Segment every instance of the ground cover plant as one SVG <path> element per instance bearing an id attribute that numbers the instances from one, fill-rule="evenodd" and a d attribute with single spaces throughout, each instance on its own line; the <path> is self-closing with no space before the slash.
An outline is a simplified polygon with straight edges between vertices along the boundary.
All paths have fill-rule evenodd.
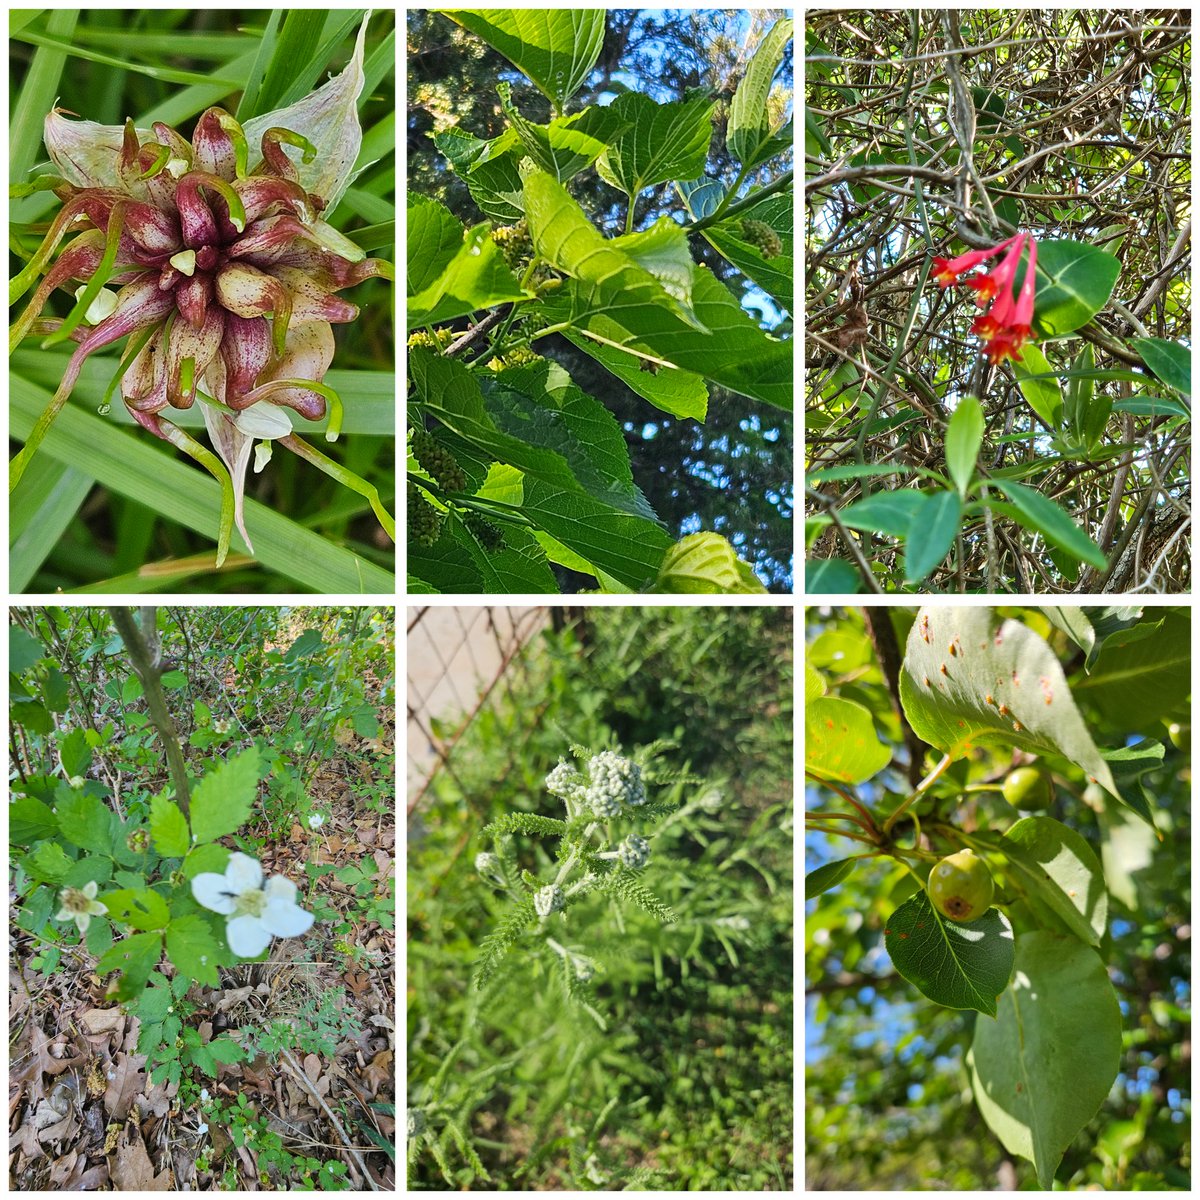
<path id="1" fill-rule="evenodd" d="M 805 742 L 806 791 L 807 1187 L 813 1190 L 1190 1190 L 1190 961 L 1191 613 L 1178 607 L 814 609 L 807 623 Z"/>
<path id="2" fill-rule="evenodd" d="M 392 1186 L 394 1155 L 394 874 L 393 627 L 390 609 L 109 609 L 15 609 L 9 633 L 11 720 L 10 888 L 13 899 L 10 1059 L 13 1190 L 387 1190 Z"/>
<path id="3" fill-rule="evenodd" d="M 636 26 L 637 12 L 488 10 L 410 14 L 410 140 L 433 160 L 423 172 L 417 154 L 407 197 L 408 479 L 409 590 L 415 592 L 752 592 L 790 589 L 792 348 L 792 128 L 787 73 L 793 22 L 782 14 L 687 14 L 682 35 L 665 13 Z M 462 75 L 480 70 L 488 83 L 477 104 Z M 669 49 L 683 36 L 689 48 L 670 66 Z"/>
<path id="4" fill-rule="evenodd" d="M 1069 9 L 874 11 L 813 15 L 806 26 L 806 581 L 809 592 L 1174 593 L 1190 589 L 1191 195 L 1190 13 Z"/>
<path id="5" fill-rule="evenodd" d="M 408 1185 L 413 1189 L 790 1190 L 792 1176 L 791 615 L 767 609 L 712 609 L 590 610 L 585 621 L 545 636 L 525 675 L 496 690 L 507 699 L 475 720 L 409 823 Z"/>
<path id="6" fill-rule="evenodd" d="M 12 223 L 11 430 L 20 445 L 10 462 L 11 580 L 16 591 L 181 589 L 392 594 L 394 384 L 390 315 L 394 213 L 393 116 L 394 16 L 360 10 L 235 13 L 152 10 L 102 12 L 31 9 L 13 19 Z"/>

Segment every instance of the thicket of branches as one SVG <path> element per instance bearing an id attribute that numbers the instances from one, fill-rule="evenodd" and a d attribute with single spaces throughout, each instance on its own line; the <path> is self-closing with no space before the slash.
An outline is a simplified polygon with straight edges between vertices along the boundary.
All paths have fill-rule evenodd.
<path id="1" fill-rule="evenodd" d="M 944 469 L 944 432 L 951 411 L 963 395 L 979 396 L 988 422 L 978 465 L 985 475 L 1021 463 L 1040 463 L 1023 480 L 1059 505 L 1104 550 L 1109 566 L 1064 570 L 1040 539 L 999 512 L 968 516 L 952 553 L 925 585 L 938 591 L 1092 592 L 1181 591 L 1190 587 L 1190 424 L 1186 417 L 1130 411 L 1121 402 L 1166 391 L 1148 371 L 1145 384 L 1107 377 L 1094 385 L 1117 405 L 1104 431 L 1106 454 L 1084 459 L 1053 453 L 1048 430 L 1021 396 L 1012 363 L 990 366 L 969 331 L 974 308 L 958 289 L 942 291 L 926 273 L 930 259 L 996 243 L 1021 229 L 1041 240 L 1069 237 L 1117 256 L 1122 267 L 1109 303 L 1082 330 L 1039 346 L 1055 370 L 1067 372 L 1085 344 L 1092 345 L 1097 370 L 1146 370 L 1134 340 L 1147 336 L 1190 343 L 1190 32 L 1187 12 L 1120 10 L 811 11 L 807 25 L 807 139 L 806 449 L 809 471 L 853 464 L 896 464 L 899 473 L 821 480 L 810 488 L 809 559 L 850 561 L 867 587 L 894 591 L 900 582 L 898 541 L 882 532 L 852 532 L 836 520 L 838 510 L 874 492 L 912 486 L 912 466 Z"/>

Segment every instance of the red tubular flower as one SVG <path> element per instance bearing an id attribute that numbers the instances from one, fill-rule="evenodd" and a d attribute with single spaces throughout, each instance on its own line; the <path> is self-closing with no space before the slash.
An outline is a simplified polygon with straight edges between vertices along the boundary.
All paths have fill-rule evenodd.
<path id="1" fill-rule="evenodd" d="M 971 331 L 984 340 L 983 352 L 994 364 L 1009 358 L 1019 358 L 1025 344 L 1030 340 L 1036 287 L 1036 244 L 1031 234 L 1019 233 L 990 249 L 971 252 L 953 260 L 934 258 L 934 276 L 942 287 L 958 281 L 958 276 L 987 259 L 1004 253 L 1004 257 L 992 271 L 965 281 L 975 292 L 976 304 L 983 309 L 991 302 L 992 307 L 974 320 Z M 1014 298 L 1015 280 L 1026 244 L 1029 249 L 1028 263 L 1019 294 Z"/>

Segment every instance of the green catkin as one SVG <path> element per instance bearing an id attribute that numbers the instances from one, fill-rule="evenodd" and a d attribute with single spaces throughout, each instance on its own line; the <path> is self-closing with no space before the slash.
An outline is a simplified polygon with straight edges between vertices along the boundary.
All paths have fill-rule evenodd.
<path id="1" fill-rule="evenodd" d="M 777 257 L 782 251 L 782 243 L 778 233 L 763 221 L 751 218 L 741 220 L 741 230 L 742 240 L 758 249 L 765 260 Z"/>
<path id="2" fill-rule="evenodd" d="M 464 492 L 467 487 L 467 478 L 461 467 L 450 451 L 438 442 L 431 433 L 422 428 L 414 428 L 412 436 L 412 450 L 418 462 L 425 471 L 437 481 L 441 488 L 448 492 Z"/>
<path id="3" fill-rule="evenodd" d="M 407 486 L 408 518 L 409 535 L 414 542 L 423 547 L 431 547 L 440 539 L 444 517 L 433 506 L 415 483 L 409 482 Z"/>

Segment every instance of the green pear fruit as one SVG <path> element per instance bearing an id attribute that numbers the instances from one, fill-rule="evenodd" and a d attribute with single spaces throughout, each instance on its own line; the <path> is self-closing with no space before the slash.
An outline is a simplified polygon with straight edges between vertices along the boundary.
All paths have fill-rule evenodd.
<path id="1" fill-rule="evenodd" d="M 945 916 L 956 922 L 972 922 L 983 916 L 991 906 L 994 893 L 994 885 L 986 864 L 968 848 L 941 859 L 931 870 L 927 883 L 927 893 L 934 907 Z"/>

